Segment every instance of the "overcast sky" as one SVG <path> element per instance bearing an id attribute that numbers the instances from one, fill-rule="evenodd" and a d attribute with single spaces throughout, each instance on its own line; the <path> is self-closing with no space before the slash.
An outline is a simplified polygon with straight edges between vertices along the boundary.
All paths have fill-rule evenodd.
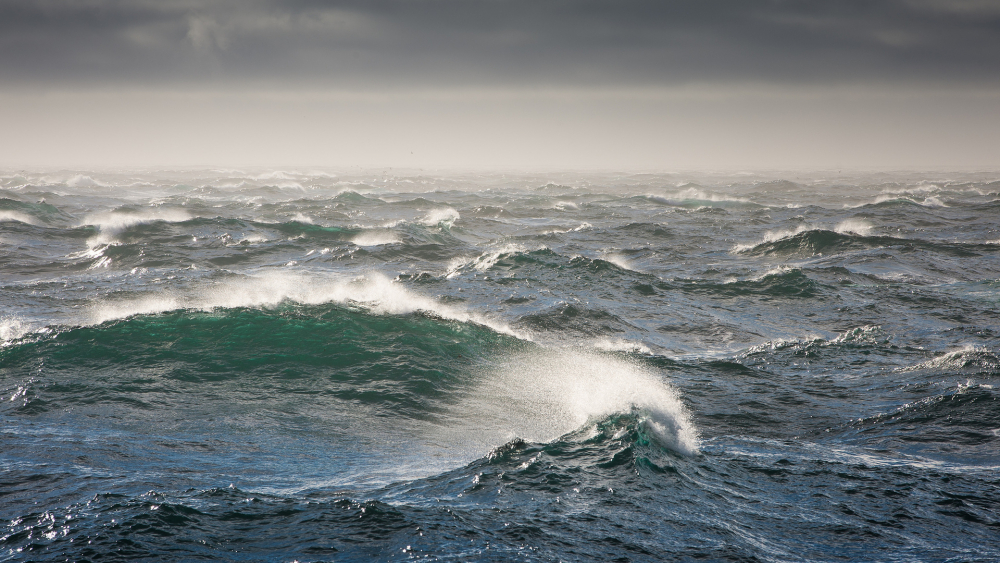
<path id="1" fill-rule="evenodd" d="M 791 1 L 773 0 L 384 0 L 343 2 L 240 0 L 197 2 L 193 0 L 0 0 L 0 119 L 10 127 L 0 141 L 0 166 L 262 165 L 563 168 L 582 167 L 645 169 L 852 167 L 856 168 L 999 167 L 1000 151 L 1000 0 Z"/>

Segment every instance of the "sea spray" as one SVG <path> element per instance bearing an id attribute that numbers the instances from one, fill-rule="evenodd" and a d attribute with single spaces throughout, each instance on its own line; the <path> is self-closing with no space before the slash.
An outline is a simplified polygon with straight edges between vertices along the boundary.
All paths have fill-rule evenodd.
<path id="1" fill-rule="evenodd" d="M 456 407 L 457 426 L 480 442 L 498 444 L 517 438 L 538 442 L 547 442 L 616 414 L 637 413 L 662 445 L 684 454 L 695 454 L 698 450 L 698 434 L 687 410 L 663 375 L 637 362 L 615 354 L 560 348 L 534 347 L 506 354 L 480 367 L 475 368 L 477 384 L 466 399 Z"/>

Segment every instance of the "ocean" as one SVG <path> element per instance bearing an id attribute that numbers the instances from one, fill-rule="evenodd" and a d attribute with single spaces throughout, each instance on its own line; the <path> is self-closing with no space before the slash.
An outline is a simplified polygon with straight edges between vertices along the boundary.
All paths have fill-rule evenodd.
<path id="1" fill-rule="evenodd" d="M 877 561 L 1000 561 L 1000 173 L 522 173 L 191 169 L 0 172 L 0 559 L 4 561 Z"/>

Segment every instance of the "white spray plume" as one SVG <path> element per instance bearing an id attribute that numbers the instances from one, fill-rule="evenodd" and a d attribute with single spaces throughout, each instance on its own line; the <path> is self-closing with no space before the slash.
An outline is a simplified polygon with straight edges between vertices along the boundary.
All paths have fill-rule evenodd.
<path id="1" fill-rule="evenodd" d="M 474 417 L 465 427 L 479 427 L 480 440 L 500 444 L 516 437 L 539 442 L 550 441 L 609 415 L 637 411 L 643 418 L 644 428 L 661 444 L 678 452 L 690 455 L 698 452 L 699 442 L 697 431 L 678 395 L 658 373 L 637 363 L 611 355 L 575 349 L 540 348 L 535 350 L 502 358 L 487 368 L 480 378 L 482 382 L 473 392 L 460 417 Z"/>

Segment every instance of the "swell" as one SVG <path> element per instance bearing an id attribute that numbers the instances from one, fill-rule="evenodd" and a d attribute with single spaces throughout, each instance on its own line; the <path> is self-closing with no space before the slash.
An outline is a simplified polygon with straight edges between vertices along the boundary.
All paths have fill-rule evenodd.
<path id="1" fill-rule="evenodd" d="M 979 383 L 972 380 L 942 389 L 939 385 L 932 393 L 912 393 L 910 401 L 873 415 L 858 418 L 841 431 L 844 441 L 868 448 L 916 457 L 922 463 L 931 466 L 951 464 L 972 469 L 979 467 L 995 473 L 998 468 L 995 451 L 1000 441 L 1000 395 L 995 388 L 998 373 L 995 369 L 992 377 L 979 375 Z M 995 384 L 981 383 L 991 379 Z"/>
<path id="2" fill-rule="evenodd" d="M 27 336 L 0 350 L 0 375 L 15 386 L 4 410 L 12 415 L 35 416 L 56 411 L 68 412 L 78 407 L 102 412 L 111 407 L 132 411 L 141 420 L 154 411 L 173 412 L 255 412 L 270 403 L 277 412 L 306 413 L 322 407 L 325 418 L 377 416 L 391 420 L 422 419 L 441 421 L 439 442 L 456 444 L 473 451 L 516 436 L 548 441 L 580 427 L 593 419 L 636 409 L 648 416 L 662 443 L 687 454 L 697 451 L 697 434 L 683 404 L 658 370 L 614 354 L 547 348 L 497 332 L 470 320 L 445 319 L 425 309 L 374 315 L 369 307 L 350 303 L 301 304 L 282 302 L 266 308 L 217 308 L 209 311 L 181 310 L 131 316 L 101 324 Z"/>
<path id="3" fill-rule="evenodd" d="M 652 203 L 658 205 L 688 209 L 714 208 L 718 209 L 749 210 L 765 208 L 763 206 L 746 199 L 729 196 L 723 196 L 707 192 L 697 187 L 689 187 L 676 193 L 668 195 L 648 195 L 629 198 L 626 202 L 645 203 Z"/>
<path id="4" fill-rule="evenodd" d="M 35 225 L 43 224 L 47 225 L 63 223 L 70 219 L 67 215 L 54 206 L 43 202 L 29 203 L 5 197 L 0 197 L 0 222 L 15 221 Z"/>
<path id="5" fill-rule="evenodd" d="M 966 258 L 1000 251 L 1000 246 L 991 244 L 929 241 L 915 238 L 900 238 L 884 236 L 869 236 L 818 229 L 813 229 L 782 237 L 777 240 L 761 242 L 752 246 L 744 245 L 736 247 L 736 252 L 750 255 L 765 256 L 784 256 L 799 255 L 810 256 L 823 253 L 833 253 L 891 247 L 903 253 L 919 250 Z"/>
<path id="6" fill-rule="evenodd" d="M 966 447 L 984 446 L 1000 441 L 996 432 L 1000 425 L 1000 396 L 991 384 L 963 384 L 944 393 L 933 395 L 902 405 L 892 412 L 880 414 L 856 421 L 853 425 L 867 442 L 884 444 L 887 440 L 920 444 L 938 444 L 946 451 Z"/>
<path id="7" fill-rule="evenodd" d="M 409 415 L 432 411 L 448 388 L 457 382 L 464 364 L 512 343 L 512 339 L 480 326 L 439 320 L 419 314 L 399 316 L 372 315 L 336 304 L 304 306 L 290 303 L 268 310 L 237 308 L 207 312 L 182 310 L 110 321 L 95 326 L 72 328 L 32 338 L 0 350 L 0 371 L 6 380 L 23 380 L 40 361 L 45 364 L 44 377 L 29 385 L 13 414 L 31 414 L 83 405 L 120 404 L 145 411 L 163 405 L 173 408 L 215 386 L 249 386 L 262 393 L 287 394 L 345 401 L 373 402 L 390 414 Z"/>
<path id="8" fill-rule="evenodd" d="M 604 299 L 618 300 L 613 295 L 628 296 L 627 304 L 657 306 L 663 299 L 673 303 L 680 296 L 688 304 L 695 300 L 728 300 L 750 297 L 762 302 L 773 301 L 822 300 L 832 298 L 840 291 L 838 285 L 850 284 L 873 285 L 880 281 L 861 274 L 853 274 L 845 268 L 775 268 L 761 275 L 730 279 L 696 278 L 665 278 L 641 270 L 620 253 L 603 253 L 602 257 L 568 256 L 546 247 L 534 249 L 518 244 L 506 244 L 484 252 L 475 257 L 456 260 L 442 277 L 426 272 L 401 278 L 412 283 L 436 283 L 462 276 L 478 278 L 489 283 L 513 288 L 508 298 L 501 302 L 505 305 L 532 305 L 516 310 L 519 315 L 516 326 L 530 333 L 563 333 L 591 336 L 644 332 L 617 307 Z M 589 292 L 589 300 L 553 299 L 530 289 L 534 284 Z M 641 257 L 643 267 L 656 260 L 653 258 Z"/>
<path id="9" fill-rule="evenodd" d="M 643 279 L 651 277 L 630 265 L 628 258 L 622 255 L 634 252 L 610 251 L 604 250 L 599 253 L 604 257 L 565 254 L 543 245 L 522 244 L 518 242 L 504 242 L 493 246 L 474 257 L 454 259 L 446 275 L 453 277 L 460 274 L 476 272 L 491 272 L 497 274 L 514 274 L 518 273 L 541 274 L 547 271 L 556 272 L 576 271 L 585 275 L 608 276 L 614 278 L 626 279 L 637 275 Z"/>
<path id="10" fill-rule="evenodd" d="M 530 279 L 543 279 L 551 274 L 565 278 L 566 273 L 574 273 L 571 283 L 613 283 L 627 287 L 629 291 L 644 297 L 654 296 L 662 292 L 678 291 L 690 294 L 721 298 L 748 296 L 759 296 L 767 298 L 807 298 L 816 297 L 831 289 L 828 284 L 815 280 L 800 268 L 779 268 L 756 277 L 726 281 L 675 278 L 671 280 L 664 280 L 655 275 L 638 270 L 623 257 L 611 253 L 605 257 L 567 256 L 546 247 L 531 249 L 519 244 L 506 244 L 484 252 L 476 257 L 457 261 L 447 272 L 446 278 L 476 272 L 492 273 L 498 276 L 497 283 L 507 283 L 511 280 Z M 835 274 L 841 282 L 846 273 L 851 281 L 872 283 L 872 278 L 859 274 L 853 274 L 845 269 L 820 268 L 816 271 L 827 278 Z M 571 306 L 562 316 L 578 316 Z M 553 316 L 549 313 L 538 313 L 544 316 Z"/>
<path id="11" fill-rule="evenodd" d="M 296 220 L 274 223 L 233 218 L 195 218 L 173 221 L 157 217 L 132 217 L 110 221 L 106 224 L 58 227 L 25 220 L 4 222 L 0 216 L 0 230 L 32 242 L 3 257 L 10 267 L 16 267 L 29 276 L 34 269 L 45 272 L 68 268 L 77 270 L 112 267 L 119 269 L 176 267 L 194 264 L 211 267 L 259 263 L 273 258 L 308 257 L 317 252 L 326 254 L 334 250 L 339 254 L 377 252 L 382 259 L 408 257 L 423 260 L 443 259 L 450 255 L 450 247 L 465 245 L 447 230 L 417 222 L 388 227 L 324 226 Z M 37 241 L 48 241 L 49 248 L 40 248 Z M 86 250 L 80 250 L 80 242 L 86 240 Z M 61 254 L 51 255 L 53 250 L 62 250 Z"/>
<path id="12" fill-rule="evenodd" d="M 287 240 L 302 239 L 319 243 L 341 243 L 350 242 L 366 232 L 399 231 L 419 240 L 441 242 L 453 240 L 439 229 L 427 229 L 438 224 L 428 225 L 421 221 L 401 223 L 395 227 L 331 226 L 317 224 L 303 218 L 277 222 L 270 222 L 240 218 L 217 217 L 213 218 L 200 217 L 178 221 L 172 221 L 156 218 L 134 222 L 115 232 L 114 239 L 119 242 L 130 243 L 153 241 L 158 237 L 168 237 L 164 242 L 171 242 L 171 237 L 196 235 L 200 237 L 214 237 L 226 242 L 233 241 L 261 242 L 271 240 Z"/>
<path id="13" fill-rule="evenodd" d="M 823 284 L 812 279 L 800 269 L 779 269 L 755 278 L 725 282 L 717 282 L 709 280 L 694 280 L 678 279 L 667 282 L 656 283 L 654 287 L 664 290 L 677 290 L 687 293 L 718 298 L 730 298 L 748 296 L 757 296 L 765 298 L 810 298 L 820 296 L 827 287 Z"/>
<path id="14" fill-rule="evenodd" d="M 563 303 L 545 311 L 525 315 L 518 319 L 516 326 L 531 332 L 547 332 L 572 333 L 588 336 L 604 336 L 627 332 L 638 328 L 618 316 L 601 309 L 588 308 L 576 305 Z"/>

